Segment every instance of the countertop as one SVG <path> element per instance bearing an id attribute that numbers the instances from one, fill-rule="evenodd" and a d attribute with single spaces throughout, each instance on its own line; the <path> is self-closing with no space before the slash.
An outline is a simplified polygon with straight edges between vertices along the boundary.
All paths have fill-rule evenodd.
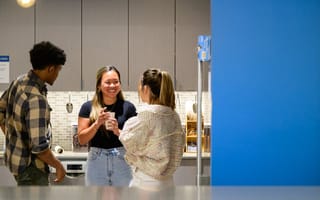
<path id="1" fill-rule="evenodd" d="M 320 197 L 320 187 L 240 187 L 233 187 L 187 186 L 181 186 L 159 191 L 150 191 L 133 188 L 123 187 L 96 187 L 74 186 L 56 186 L 40 187 L 34 186 L 26 187 L 0 187 L 0 200 L 14 200 L 18 199 L 31 200 L 55 200 L 59 199 L 78 200 L 99 200 L 103 199 L 118 200 L 150 200 L 148 199 L 157 200 L 226 200 L 230 199 L 235 200 L 282 200 L 286 199 L 295 200 L 318 200 Z"/>
<path id="2" fill-rule="evenodd" d="M 68 151 L 64 151 L 64 152 L 60 154 L 55 152 L 53 152 L 55 156 L 59 159 L 64 159 L 62 160 L 71 159 L 80 159 L 82 160 L 87 158 L 87 152 L 78 152 Z M 197 153 L 186 153 L 186 151 L 183 155 L 183 159 L 196 159 L 197 157 Z M 210 153 L 204 152 L 202 154 L 202 159 L 210 159 Z M 0 151 L 0 158 L 3 158 L 3 151 Z"/>
<path id="3" fill-rule="evenodd" d="M 55 152 L 54 151 L 54 155 L 59 159 L 86 159 L 88 153 L 86 152 L 80 152 L 66 151 L 60 154 Z M 186 151 L 183 155 L 183 159 L 196 159 L 197 155 L 196 153 L 186 153 Z M 210 159 L 210 153 L 205 153 L 207 152 L 203 153 L 202 154 L 202 158 L 205 159 Z"/>

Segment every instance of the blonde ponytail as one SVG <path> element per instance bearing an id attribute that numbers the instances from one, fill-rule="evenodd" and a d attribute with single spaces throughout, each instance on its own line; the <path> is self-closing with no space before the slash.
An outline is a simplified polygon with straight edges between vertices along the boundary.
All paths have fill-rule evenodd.
<path id="1" fill-rule="evenodd" d="M 159 100 L 160 104 L 165 105 L 172 108 L 174 111 L 175 107 L 175 97 L 173 83 L 171 78 L 168 72 L 164 71 L 161 72 L 162 78 L 160 91 Z"/>

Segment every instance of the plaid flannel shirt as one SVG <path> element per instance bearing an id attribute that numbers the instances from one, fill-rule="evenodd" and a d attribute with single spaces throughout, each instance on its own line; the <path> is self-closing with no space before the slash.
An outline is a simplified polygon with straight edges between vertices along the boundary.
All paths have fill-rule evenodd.
<path id="1" fill-rule="evenodd" d="M 21 76 L 11 83 L 10 87 L 3 93 L 0 99 L 0 125 L 5 125 L 5 140 L 6 146 L 4 158 L 6 164 L 14 175 L 17 175 L 32 163 L 41 170 L 45 172 L 49 172 L 48 165 L 39 159 L 36 155 L 46 150 L 50 147 L 51 134 L 50 121 L 50 113 L 51 109 L 48 103 L 46 95 L 47 91 L 45 83 L 30 70 L 27 74 Z"/>

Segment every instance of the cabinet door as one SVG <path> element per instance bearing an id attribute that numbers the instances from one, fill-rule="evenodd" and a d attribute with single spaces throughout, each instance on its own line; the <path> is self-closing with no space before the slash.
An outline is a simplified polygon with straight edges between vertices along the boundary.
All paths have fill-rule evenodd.
<path id="1" fill-rule="evenodd" d="M 65 65 L 61 71 L 58 78 L 50 90 L 63 90 L 61 91 L 73 90 L 77 91 L 81 90 L 81 1 L 51 0 L 43 0 L 37 1 L 36 8 L 36 42 L 45 41 L 49 41 L 60 47 L 66 52 L 67 58 Z"/>
<path id="2" fill-rule="evenodd" d="M 83 90 L 95 90 L 96 76 L 97 69 L 103 66 L 110 65 L 115 65 L 120 72 L 121 76 L 122 89 L 126 90 L 128 87 L 128 0 L 83 0 L 83 33 L 82 38 L 83 60 Z"/>
<path id="3" fill-rule="evenodd" d="M 0 1 L 0 23 L 1 27 L 0 36 L 0 55 L 10 55 L 9 76 L 9 83 L 21 74 L 26 73 L 31 69 L 32 69 L 29 57 L 29 51 L 32 47 L 34 43 L 34 7 L 26 9 L 21 7 L 17 5 L 16 1 Z M 10 85 L 7 83 L 0 83 L 0 91 L 4 91 Z"/>
<path id="4" fill-rule="evenodd" d="M 131 0 L 129 3 L 129 90 L 137 90 L 137 85 L 142 73 L 148 68 L 153 67 L 168 71 L 174 80 L 174 13 L 174 0 Z"/>
<path id="5" fill-rule="evenodd" d="M 210 35 L 210 0 L 176 0 L 176 90 L 197 90 L 197 70 L 198 66 L 197 61 L 197 39 L 199 35 Z M 202 70 L 203 90 L 207 90 L 208 86 L 208 63 L 204 63 Z"/>

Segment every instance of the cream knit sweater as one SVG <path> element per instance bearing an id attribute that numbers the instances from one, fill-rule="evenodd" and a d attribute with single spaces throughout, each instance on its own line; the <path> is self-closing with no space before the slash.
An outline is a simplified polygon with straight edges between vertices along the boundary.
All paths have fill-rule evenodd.
<path id="1" fill-rule="evenodd" d="M 183 150 L 185 142 L 185 135 L 182 128 L 179 115 L 169 107 L 158 105 L 145 105 L 141 110 L 136 117 L 133 117 L 126 121 L 122 131 L 121 132 L 119 138 L 126 150 L 126 155 L 125 157 L 127 161 L 132 168 L 137 169 L 154 178 L 160 180 L 172 176 L 180 164 L 183 154 Z"/>

